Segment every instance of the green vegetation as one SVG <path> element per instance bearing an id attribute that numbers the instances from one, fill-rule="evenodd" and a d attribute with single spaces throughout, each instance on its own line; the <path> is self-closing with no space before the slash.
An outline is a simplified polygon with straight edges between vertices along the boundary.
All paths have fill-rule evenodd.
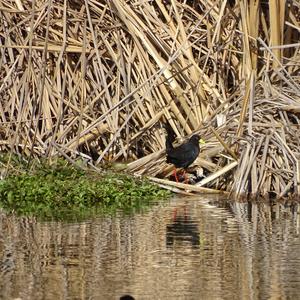
<path id="1" fill-rule="evenodd" d="M 87 171 L 81 170 L 64 162 L 59 162 L 52 166 L 46 165 L 41 165 L 29 174 L 27 173 L 11 175 L 0 181 L 0 206 L 9 211 L 13 211 L 19 214 L 33 214 L 42 218 L 69 219 L 78 219 L 94 213 L 113 213 L 120 209 L 129 212 L 146 206 L 159 199 L 165 198 L 169 196 L 169 192 L 163 190 L 144 179 L 137 179 L 124 174 L 116 174 L 109 172 L 100 175 Z"/>

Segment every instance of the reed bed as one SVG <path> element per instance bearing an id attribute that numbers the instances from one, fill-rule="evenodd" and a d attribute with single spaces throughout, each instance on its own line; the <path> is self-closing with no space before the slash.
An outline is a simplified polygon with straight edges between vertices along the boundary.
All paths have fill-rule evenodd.
<path id="1" fill-rule="evenodd" d="M 0 150 L 29 158 L 64 156 L 72 160 L 82 157 L 91 164 L 98 165 L 113 161 L 128 161 L 127 170 L 133 174 L 151 176 L 161 184 L 177 191 L 186 190 L 185 184 L 173 185 L 163 178 L 168 177 L 172 167 L 165 162 L 165 134 L 161 124 L 169 121 L 180 142 L 197 131 L 206 142 L 192 168 L 206 175 L 190 191 L 227 191 L 239 196 L 243 195 L 285 197 L 297 197 L 300 192 L 299 117 L 299 60 L 300 6 L 298 1 L 181 1 L 135 1 L 113 0 L 108 1 L 0 0 Z"/>

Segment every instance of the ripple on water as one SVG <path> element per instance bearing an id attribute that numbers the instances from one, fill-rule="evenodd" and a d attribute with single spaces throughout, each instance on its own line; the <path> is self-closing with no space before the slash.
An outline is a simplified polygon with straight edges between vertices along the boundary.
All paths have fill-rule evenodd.
<path id="1" fill-rule="evenodd" d="M 271 206 L 264 204 L 239 203 L 231 202 L 209 196 L 190 198 L 175 198 L 165 204 L 159 203 L 145 212 L 132 215 L 124 215 L 120 213 L 113 217 L 98 217 L 78 223 L 48 222 L 38 222 L 34 218 L 18 217 L 1 212 L 0 219 L 0 298 L 7 299 L 118 299 L 119 295 L 130 294 L 139 299 L 299 299 L 300 279 L 300 244 L 299 233 L 300 215 L 298 206 L 288 207 L 279 204 Z"/>

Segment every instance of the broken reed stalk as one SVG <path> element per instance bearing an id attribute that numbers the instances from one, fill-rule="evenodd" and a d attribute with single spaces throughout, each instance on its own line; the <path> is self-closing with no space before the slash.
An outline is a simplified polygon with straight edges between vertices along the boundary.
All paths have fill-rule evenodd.
<path id="1" fill-rule="evenodd" d="M 67 156 L 73 161 L 77 156 L 103 163 L 109 161 L 130 159 L 127 172 L 160 177 L 168 176 L 172 167 L 165 163 L 163 122 L 169 122 L 180 142 L 193 133 L 198 131 L 206 142 L 192 169 L 202 169 L 207 176 L 198 183 L 212 189 L 220 188 L 240 196 L 245 193 L 260 195 L 272 193 L 279 197 L 299 194 L 299 127 L 300 121 L 299 78 L 295 75 L 299 70 L 299 45 L 293 41 L 299 40 L 300 27 L 298 23 L 299 7 L 296 0 L 289 1 L 289 7 L 282 1 L 270 1 L 266 4 L 255 1 L 146 1 L 132 3 L 124 0 L 98 1 L 43 1 L 12 1 L 2 0 L 0 8 L 0 149 L 26 157 L 45 157 Z"/>
<path id="2" fill-rule="evenodd" d="M 154 177 L 148 177 L 148 179 L 156 183 L 163 184 L 169 186 L 175 187 L 179 189 L 187 190 L 200 193 L 211 194 L 227 194 L 226 192 L 214 189 L 200 187 L 200 186 L 188 184 L 180 183 L 162 179 Z"/>

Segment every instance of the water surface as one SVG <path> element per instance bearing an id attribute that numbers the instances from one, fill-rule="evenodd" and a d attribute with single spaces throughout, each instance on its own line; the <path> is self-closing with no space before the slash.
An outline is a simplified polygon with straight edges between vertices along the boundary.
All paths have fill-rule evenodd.
<path id="1" fill-rule="evenodd" d="M 227 202 L 211 196 L 198 196 L 193 198 L 177 197 L 168 202 L 158 204 L 144 212 L 128 215 L 119 214 L 108 217 L 94 217 L 79 223 L 49 222 L 41 222 L 32 217 L 18 217 L 0 212 L 0 299 L 117 299 L 124 294 L 131 294 L 137 299 L 300 299 L 300 210 L 298 205 L 275 205 Z"/>

